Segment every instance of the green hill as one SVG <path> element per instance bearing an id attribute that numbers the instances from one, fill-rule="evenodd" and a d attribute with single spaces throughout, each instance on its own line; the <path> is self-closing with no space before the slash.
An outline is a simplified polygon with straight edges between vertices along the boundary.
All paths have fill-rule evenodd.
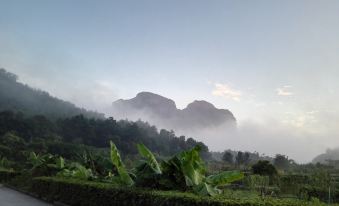
<path id="1" fill-rule="evenodd" d="M 10 110 L 18 112 L 22 112 L 28 115 L 43 115 L 49 118 L 53 119 L 69 117 L 77 115 L 82 114 L 87 117 L 96 118 L 104 118 L 104 115 L 96 112 L 90 111 L 80 108 L 69 102 L 53 97 L 48 93 L 44 91 L 37 89 L 32 88 L 17 81 L 18 77 L 14 74 L 9 72 L 4 69 L 0 69 L 0 111 Z"/>

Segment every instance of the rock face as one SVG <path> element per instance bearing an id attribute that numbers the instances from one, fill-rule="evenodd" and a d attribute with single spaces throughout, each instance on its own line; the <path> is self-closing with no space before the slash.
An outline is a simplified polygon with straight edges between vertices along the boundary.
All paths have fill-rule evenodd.
<path id="1" fill-rule="evenodd" d="M 204 101 L 195 101 L 191 103 L 183 110 L 177 109 L 175 102 L 172 100 L 156 94 L 148 92 L 141 92 L 134 98 L 127 100 L 120 99 L 112 103 L 112 116 L 119 119 L 142 120 L 147 121 L 161 128 L 172 129 L 176 131 L 181 131 L 188 128 L 191 130 L 203 129 L 225 125 L 232 127 L 236 126 L 236 119 L 230 111 L 225 109 L 218 109 L 211 103 Z"/>

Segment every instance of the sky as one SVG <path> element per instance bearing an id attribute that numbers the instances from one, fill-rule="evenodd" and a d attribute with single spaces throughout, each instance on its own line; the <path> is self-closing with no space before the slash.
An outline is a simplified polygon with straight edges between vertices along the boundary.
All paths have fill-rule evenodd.
<path id="1" fill-rule="evenodd" d="M 0 66 L 18 75 L 21 82 L 47 91 L 52 95 L 72 102 L 84 108 L 106 112 L 113 101 L 122 98 L 131 98 L 141 91 L 150 91 L 173 99 L 179 108 L 185 108 L 187 104 L 195 100 L 207 100 L 219 108 L 225 108 L 232 111 L 237 120 L 241 135 L 230 143 L 225 143 L 225 147 L 253 151 L 258 151 L 272 155 L 276 152 L 284 153 L 301 162 L 309 161 L 316 155 L 330 148 L 339 147 L 339 93 L 335 91 L 339 86 L 339 1 L 335 0 L 209 0 L 124 0 L 120 1 L 108 0 L 54 0 L 0 0 Z"/>

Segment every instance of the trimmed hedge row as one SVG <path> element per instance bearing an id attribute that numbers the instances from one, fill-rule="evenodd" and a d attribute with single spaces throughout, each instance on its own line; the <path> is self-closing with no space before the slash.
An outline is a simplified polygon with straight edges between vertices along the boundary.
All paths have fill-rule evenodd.
<path id="1" fill-rule="evenodd" d="M 0 183 L 6 183 L 8 182 L 19 175 L 21 174 L 19 173 L 11 170 L 1 169 L 0 170 Z"/>
<path id="2" fill-rule="evenodd" d="M 314 204 L 310 202 L 306 202 L 295 200 L 281 200 L 277 199 L 263 200 L 235 200 L 225 199 L 221 197 L 216 198 L 208 197 L 202 197 L 189 193 L 170 191 L 159 191 L 145 190 L 133 188 L 122 188 L 106 183 L 83 181 L 72 179 L 49 177 L 41 177 L 33 179 L 31 191 L 40 197 L 48 200 L 49 201 L 56 201 L 75 206 L 106 206 L 110 205 L 123 206 L 265 206 L 298 206 L 323 205 L 318 203 Z"/>

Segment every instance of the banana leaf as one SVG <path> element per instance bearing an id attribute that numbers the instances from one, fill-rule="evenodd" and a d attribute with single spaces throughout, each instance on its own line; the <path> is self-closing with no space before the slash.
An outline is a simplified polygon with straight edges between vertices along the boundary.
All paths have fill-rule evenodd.
<path id="1" fill-rule="evenodd" d="M 152 152 L 144 145 L 142 144 L 137 144 L 138 152 L 139 150 L 140 155 L 147 159 L 147 163 L 152 169 L 156 174 L 162 174 L 162 172 L 160 168 L 160 166 Z"/>
<path id="2" fill-rule="evenodd" d="M 65 163 L 63 158 L 62 157 L 58 157 L 57 159 L 56 157 L 55 163 L 51 164 L 47 164 L 48 167 L 53 168 L 60 170 L 64 169 L 65 167 Z"/>
<path id="3" fill-rule="evenodd" d="M 199 147 L 194 147 L 192 150 L 183 152 L 180 154 L 181 166 L 182 171 L 185 178 L 186 185 L 189 186 L 193 186 L 200 185 L 203 181 L 205 177 L 205 168 L 202 160 L 199 155 L 200 149 Z"/>
<path id="4" fill-rule="evenodd" d="M 206 182 L 214 186 L 220 186 L 228 184 L 238 180 L 240 180 L 244 178 L 244 174 L 238 171 L 225 171 L 218 174 L 212 175 L 211 175 L 206 178 Z"/>
<path id="5" fill-rule="evenodd" d="M 205 183 L 202 183 L 198 185 L 193 187 L 193 191 L 197 194 L 203 196 L 215 196 L 219 194 L 221 194 L 221 190 L 217 188 L 210 185 L 210 184 L 203 182 Z"/>
<path id="6" fill-rule="evenodd" d="M 111 152 L 111 159 L 113 164 L 116 168 L 120 177 L 121 182 L 122 184 L 130 186 L 134 184 L 134 182 L 130 176 L 129 175 L 125 167 L 122 162 L 120 155 L 117 148 L 113 142 L 111 141 L 110 140 Z"/>
<path id="7" fill-rule="evenodd" d="M 77 163 L 73 163 L 70 165 L 70 169 L 67 169 L 65 168 L 61 171 L 57 173 L 57 176 L 66 177 L 70 177 L 78 179 L 87 180 L 92 177 L 93 177 L 93 173 L 92 173 L 91 169 L 88 169 L 81 165 L 82 164 Z"/>

